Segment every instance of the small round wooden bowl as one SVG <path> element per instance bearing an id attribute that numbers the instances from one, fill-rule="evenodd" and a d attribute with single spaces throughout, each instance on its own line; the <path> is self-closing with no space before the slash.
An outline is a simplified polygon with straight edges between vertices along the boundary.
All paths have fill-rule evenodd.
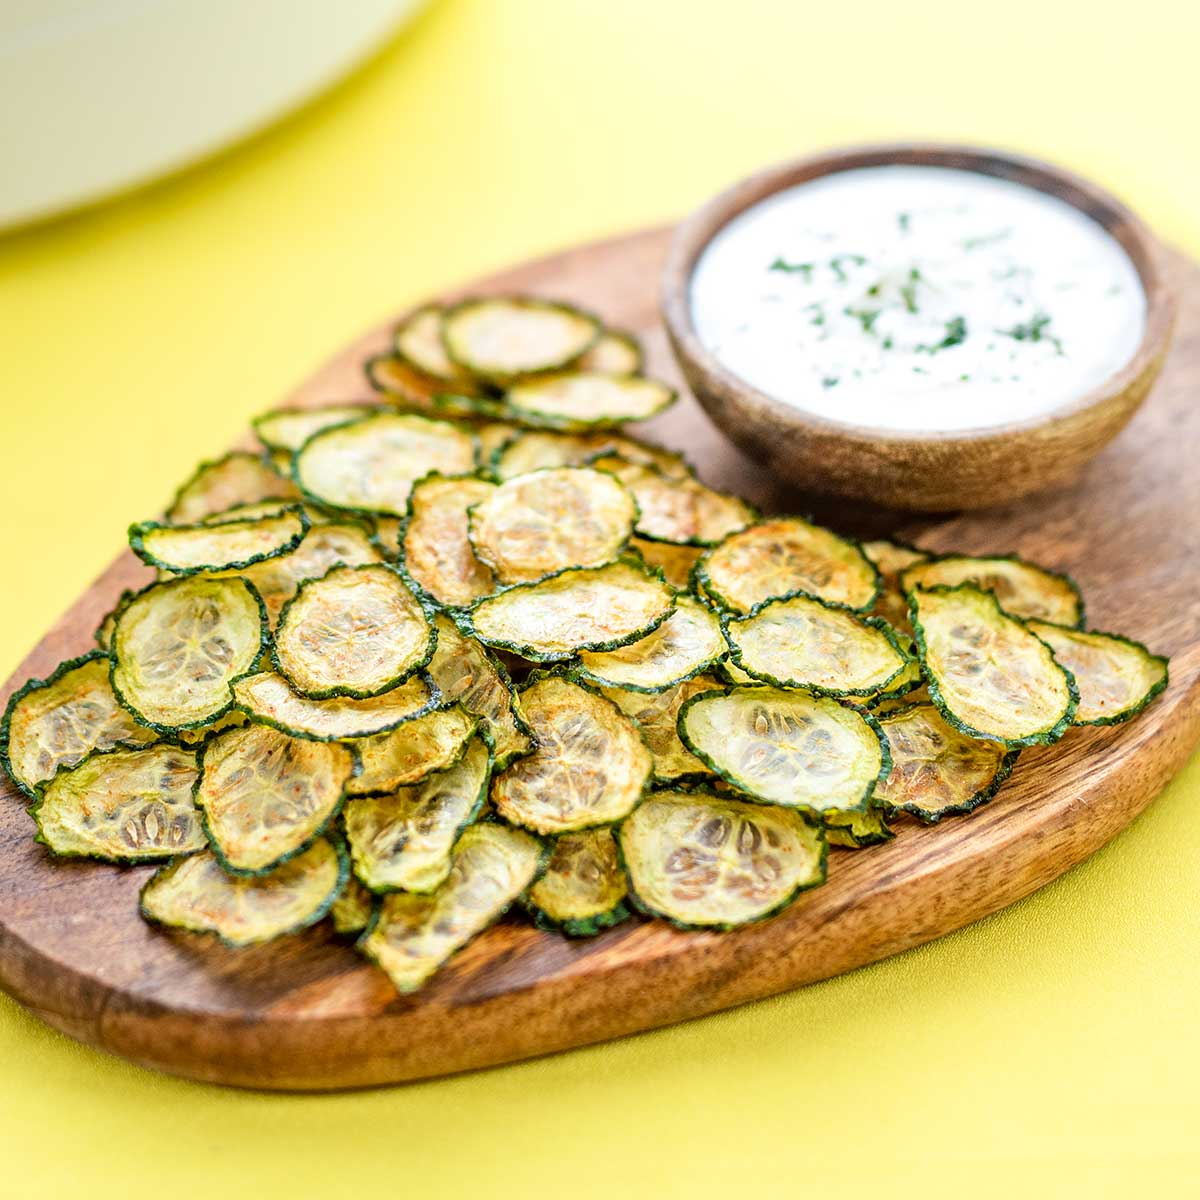
<path id="1" fill-rule="evenodd" d="M 1100 187 L 1055 166 L 998 152 L 959 146 L 906 144 L 858 147 L 832 151 L 762 171 L 716 196 L 675 230 L 661 283 L 663 315 L 674 353 L 695 395 L 717 425 L 742 449 L 795 486 L 917 511 L 942 511 L 990 506 L 1068 481 L 1129 422 L 1159 373 L 1170 342 L 1176 305 L 1162 272 L 1162 249 L 1144 223 Z M 694 265 L 713 236 L 734 217 L 771 194 L 816 177 L 848 169 L 889 164 L 928 165 L 964 169 L 1011 180 L 1062 198 L 1097 221 L 1123 246 L 1137 270 L 1147 298 L 1147 321 L 1143 339 L 1131 360 L 1104 383 L 1044 415 L 978 431 L 891 431 L 836 421 L 803 412 L 754 388 L 720 363 L 702 344 L 694 328 L 689 293 Z"/>

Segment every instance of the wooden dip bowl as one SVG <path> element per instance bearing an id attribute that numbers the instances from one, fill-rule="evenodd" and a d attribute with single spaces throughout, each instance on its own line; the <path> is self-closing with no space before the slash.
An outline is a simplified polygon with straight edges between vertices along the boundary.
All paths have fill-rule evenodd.
<path id="1" fill-rule="evenodd" d="M 674 233 L 662 280 L 662 312 L 674 353 L 693 391 L 714 422 L 744 451 L 795 486 L 917 511 L 942 511 L 990 506 L 1067 482 L 1128 423 L 1158 376 L 1170 342 L 1177 304 L 1163 276 L 1161 247 L 1146 226 L 1122 204 L 1096 185 L 1054 166 L 1024 158 L 968 147 L 912 144 L 859 147 L 832 151 L 765 170 L 723 191 L 683 222 Z M 702 344 L 693 322 L 690 295 L 692 271 L 711 238 L 732 219 L 772 194 L 820 176 L 849 169 L 892 164 L 928 165 L 968 170 L 1017 182 L 1060 198 L 1094 219 L 1125 249 L 1139 276 L 1147 301 L 1145 333 L 1132 358 L 1103 383 L 1048 412 L 1010 424 L 965 431 L 896 431 L 836 421 L 802 411 L 755 388 L 728 369 Z"/>

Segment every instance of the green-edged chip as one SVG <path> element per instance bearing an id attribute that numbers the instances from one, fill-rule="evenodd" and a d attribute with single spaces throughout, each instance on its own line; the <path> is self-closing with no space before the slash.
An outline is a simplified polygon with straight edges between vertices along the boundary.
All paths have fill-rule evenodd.
<path id="1" fill-rule="evenodd" d="M 349 781 L 346 792 L 353 796 L 390 792 L 399 787 L 417 783 L 434 773 L 446 770 L 459 760 L 480 721 L 458 704 L 426 714 L 406 723 L 392 731 L 357 740 L 352 745 L 359 755 L 361 766 L 359 774 Z"/>
<path id="2" fill-rule="evenodd" d="M 631 898 L 639 909 L 651 915 L 663 917 L 680 927 L 729 929 L 771 916 L 790 903 L 799 892 L 825 881 L 826 845 L 821 829 L 809 823 L 800 813 L 777 807 L 744 803 L 701 790 L 653 792 L 619 828 L 620 849 L 629 875 Z"/>
<path id="3" fill-rule="evenodd" d="M 640 376 L 617 376 L 604 373 L 579 371 L 544 375 L 523 380 L 510 386 L 505 394 L 506 408 L 512 416 L 531 425 L 574 432 L 615 426 L 647 419 L 660 413 L 675 402 L 678 394 L 664 383 Z"/>
<path id="4" fill-rule="evenodd" d="M 462 390 L 472 394 L 478 390 L 474 376 L 449 358 L 443 338 L 444 318 L 445 310 L 441 305 L 429 304 L 414 310 L 397 325 L 393 335 L 395 354 L 419 373 L 439 382 L 445 390 Z"/>
<path id="5" fill-rule="evenodd" d="M 309 526 L 309 520 L 301 507 L 297 506 L 277 515 L 217 523 L 205 522 L 194 525 L 170 525 L 152 521 L 131 525 L 129 531 L 130 547 L 148 565 L 179 575 L 213 571 L 240 570 L 259 562 L 292 552 L 298 547 Z"/>
<path id="6" fill-rule="evenodd" d="M 516 433 L 493 452 L 489 460 L 493 474 L 500 482 L 542 468 L 586 465 L 599 455 L 616 455 L 626 462 L 652 465 L 671 478 L 689 478 L 693 471 L 681 455 L 614 431 L 574 434 L 540 430 L 524 430 Z"/>
<path id="7" fill-rule="evenodd" d="M 880 590 L 873 609 L 874 614 L 886 620 L 897 629 L 910 634 L 907 598 L 900 585 L 900 575 L 910 567 L 928 560 L 931 555 L 913 546 L 885 539 L 877 539 L 862 543 L 861 549 L 878 570 L 880 577 Z"/>
<path id="8" fill-rule="evenodd" d="M 686 591 L 691 587 L 692 572 L 698 560 L 705 552 L 704 547 L 655 541 L 636 536 L 630 540 L 630 551 L 639 555 L 653 569 L 661 571 L 667 582 L 678 591 Z"/>
<path id="9" fill-rule="evenodd" d="M 416 482 L 410 495 L 408 516 L 402 530 L 399 548 L 408 576 L 436 604 L 448 607 L 466 606 L 496 590 L 496 581 L 490 568 L 478 559 L 468 538 L 468 510 L 486 501 L 496 491 L 496 485 L 472 476 L 444 477 L 433 475 Z"/>
<path id="10" fill-rule="evenodd" d="M 651 752 L 653 780 L 656 784 L 671 783 L 695 777 L 711 776 L 712 772 L 706 764 L 690 753 L 679 738 L 677 724 L 679 710 L 690 699 L 701 692 L 722 689 L 723 685 L 713 676 L 701 675 L 661 692 L 651 693 L 628 691 L 616 688 L 601 688 L 602 693 L 636 724 Z"/>
<path id="11" fill-rule="evenodd" d="M 179 488 L 165 517 L 172 524 L 194 524 L 213 514 L 224 512 L 236 506 L 272 499 L 296 500 L 300 498 L 295 483 L 290 479 L 280 475 L 272 465 L 252 452 L 235 451 L 219 459 L 201 464 L 190 478 Z"/>
<path id="12" fill-rule="evenodd" d="M 612 827 L 601 827 L 576 833 L 564 834 L 555 839 L 544 873 L 529 890 L 525 903 L 539 927 L 560 930 L 569 936 L 591 936 L 628 918 L 631 913 L 626 905 L 627 881 Z"/>
<path id="13" fill-rule="evenodd" d="M 371 404 L 346 404 L 311 408 L 283 408 L 267 411 L 252 419 L 251 424 L 256 435 L 268 450 L 283 452 L 290 456 L 312 436 L 321 430 L 369 416 L 381 410 L 379 405 Z"/>
<path id="14" fill-rule="evenodd" d="M 845 814 L 833 812 L 824 815 L 826 838 L 830 845 L 852 849 L 859 849 L 883 843 L 893 839 L 895 835 L 888 826 L 886 816 L 882 809 L 872 806 L 865 811 Z"/>
<path id="15" fill-rule="evenodd" d="M 597 340 L 574 364 L 578 371 L 626 376 L 641 373 L 644 363 L 644 355 L 640 344 L 635 336 L 628 332 L 606 329 Z"/>
<path id="16" fill-rule="evenodd" d="M 330 908 L 329 915 L 336 934 L 342 936 L 358 935 L 365 930 L 371 919 L 375 903 L 374 895 L 370 892 L 352 875 L 347 881 Z"/>

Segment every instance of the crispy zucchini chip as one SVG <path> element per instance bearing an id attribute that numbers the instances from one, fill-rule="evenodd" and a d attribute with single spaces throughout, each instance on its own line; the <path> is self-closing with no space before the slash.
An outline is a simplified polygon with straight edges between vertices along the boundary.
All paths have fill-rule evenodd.
<path id="1" fill-rule="evenodd" d="M 910 595 L 910 609 L 922 667 L 932 699 L 947 722 L 968 736 L 994 740 L 1011 747 L 1050 743 L 1059 739 L 1075 718 L 1079 693 L 1069 672 L 1056 661 L 1050 647 L 1000 607 L 994 594 L 968 584 L 931 590 L 917 589 Z"/>
<path id="2" fill-rule="evenodd" d="M 445 311 L 441 318 L 441 336 L 449 360 L 471 376 L 501 383 L 529 374 L 558 370 L 577 360 L 598 338 L 602 328 L 597 318 L 565 304 L 527 297 L 501 297 L 468 300 Z"/>
<path id="3" fill-rule="evenodd" d="M 179 575 L 226 570 L 239 570 L 265 560 L 289 553 L 297 548 L 309 526 L 309 520 L 301 508 L 297 507 L 274 516 L 190 525 L 169 525 L 151 521 L 130 525 L 129 542 L 134 553 L 148 565 Z"/>
<path id="4" fill-rule="evenodd" d="M 490 458 L 492 472 L 497 479 L 502 481 L 543 468 L 588 465 L 591 460 L 601 455 L 616 455 L 626 462 L 653 466 L 669 478 L 689 478 L 693 471 L 681 455 L 613 431 L 573 434 L 536 430 L 528 430 L 518 433 L 503 444 Z"/>
<path id="5" fill-rule="evenodd" d="M 396 562 L 400 559 L 402 539 L 405 523 L 403 519 L 394 517 L 378 515 L 371 519 L 373 529 L 372 540 L 383 556 L 385 561 Z"/>
<path id="6" fill-rule="evenodd" d="M 464 618 L 472 634 L 486 644 L 508 650 L 532 661 L 549 662 L 567 659 L 580 650 L 611 650 L 648 635 L 671 614 L 675 596 L 664 580 L 649 573 L 640 563 L 623 560 L 599 568 L 569 569 L 536 583 L 519 585 L 476 603 Z"/>
<path id="7" fill-rule="evenodd" d="M 853 611 L 804 595 L 764 602 L 742 618 L 725 617 L 724 630 L 735 662 L 756 679 L 784 688 L 805 688 L 825 695 L 866 697 L 886 691 L 912 663 L 899 646 L 890 626 L 877 618 L 862 618 Z"/>
<path id="8" fill-rule="evenodd" d="M 369 416 L 381 410 L 377 404 L 356 404 L 334 405 L 317 408 L 284 408 L 267 411 L 252 419 L 251 425 L 260 442 L 270 451 L 283 452 L 289 456 L 297 450 L 312 436 L 321 430 Z"/>
<path id="9" fill-rule="evenodd" d="M 892 765 L 888 776 L 876 789 L 875 802 L 889 812 L 907 812 L 930 824 L 948 815 L 968 813 L 993 797 L 1010 772 L 1019 752 L 1006 750 L 1000 742 L 971 739 L 946 723 L 932 703 L 913 703 L 883 716 L 880 720 L 891 749 Z"/>
<path id="10" fill-rule="evenodd" d="M 887 743 L 871 715 L 830 698 L 802 691 L 788 691 L 767 687 L 736 687 L 720 692 L 706 692 L 687 701 L 679 712 L 678 727 L 683 744 L 727 782 L 752 798 L 821 815 L 831 809 L 847 812 L 865 809 L 878 781 L 886 776 L 889 765 Z"/>
<path id="11" fill-rule="evenodd" d="M 744 803 L 701 790 L 655 792 L 619 828 L 620 848 L 629 874 L 630 896 L 638 908 L 651 915 L 663 917 L 679 927 L 729 929 L 768 917 L 789 904 L 799 892 L 825 881 L 826 847 L 822 831 L 805 820 L 800 813 L 772 806 Z"/>
<path id="12" fill-rule="evenodd" d="M 521 695 L 524 714 L 533 732 L 535 747 L 531 753 L 515 762 L 493 780 L 492 801 L 499 813 L 513 823 L 547 835 L 575 831 L 620 820 L 636 805 L 652 772 L 652 757 L 636 726 L 608 699 L 563 677 L 545 676 L 526 687 Z"/>
<path id="13" fill-rule="evenodd" d="M 359 567 L 336 567 L 319 579 L 305 582 L 281 614 L 271 655 L 277 671 L 302 695 L 314 700 L 341 696 L 365 699 L 391 690 L 429 662 L 437 637 L 424 609 L 395 570 L 381 563 Z"/>
<path id="14" fill-rule="evenodd" d="M 230 877 L 212 852 L 205 852 L 174 861 L 159 870 L 140 892 L 141 913 L 150 922 L 193 932 L 212 932 L 229 946 L 240 947 L 265 942 L 284 934 L 296 932 L 325 917 L 344 885 L 350 867 L 344 850 L 321 838 L 303 853 L 267 874 L 253 877 Z"/>
<path id="15" fill-rule="evenodd" d="M 329 914 L 336 934 L 340 936 L 356 935 L 365 930 L 371 919 L 375 902 L 374 896 L 356 878 L 352 876 L 347 879 L 343 888 L 331 906 Z"/>
<path id="16" fill-rule="evenodd" d="M 644 363 L 643 351 L 639 342 L 633 334 L 623 331 L 605 330 L 598 339 L 574 364 L 579 371 L 625 376 L 637 374 L 642 370 Z"/>
<path id="17" fill-rule="evenodd" d="M 627 895 L 627 882 L 612 827 L 602 827 L 575 833 L 563 834 L 554 841 L 545 872 L 529 890 L 526 902 L 539 928 L 558 929 L 570 936 L 591 936 L 626 919 L 631 914 L 624 901 Z"/>
<path id="18" fill-rule="evenodd" d="M 195 790 L 195 802 L 203 812 L 204 827 L 211 846 L 224 868 L 234 874 L 259 875 L 302 852 L 324 831 L 341 807 L 347 784 L 356 769 L 354 756 L 345 745 L 292 738 L 268 726 L 251 724 L 215 735 L 204 744 L 199 755 L 201 774 Z"/>
<path id="19" fill-rule="evenodd" d="M 319 741 L 331 741 L 366 737 L 389 731 L 432 711 L 442 703 L 441 692 L 424 676 L 410 678 L 404 683 L 378 696 L 366 698 L 338 697 L 320 700 L 310 699 L 294 692 L 282 676 L 273 672 L 260 672 L 237 681 L 233 686 L 237 706 L 255 723 L 270 726 L 289 736 Z"/>
<path id="20" fill-rule="evenodd" d="M 679 710 L 687 700 L 702 692 L 722 688 L 722 684 L 713 676 L 701 675 L 658 693 L 628 691 L 615 688 L 601 688 L 603 695 L 617 705 L 638 727 L 651 752 L 653 781 L 658 784 L 675 782 L 683 778 L 711 776 L 712 772 L 706 764 L 690 753 L 679 738 L 677 724 Z"/>
<path id="21" fill-rule="evenodd" d="M 121 593 L 112 609 L 104 616 L 94 632 L 94 639 L 98 647 L 106 652 L 110 649 L 112 636 L 118 614 L 136 594 L 133 589 L 125 588 Z"/>
<path id="22" fill-rule="evenodd" d="M 480 466 L 490 473 L 493 459 L 505 444 L 521 433 L 521 426 L 502 421 L 490 421 L 480 425 L 475 429 L 478 445 L 478 455 Z"/>
<path id="23" fill-rule="evenodd" d="M 708 546 L 719 542 L 729 534 L 744 528 L 756 520 L 757 514 L 753 507 L 738 497 L 712 490 L 690 477 L 672 478 L 651 464 L 626 462 L 619 454 L 605 454 L 592 458 L 593 466 L 616 475 L 633 495 L 638 505 L 637 531 L 641 538 L 686 545 Z"/>
<path id="24" fill-rule="evenodd" d="M 579 656 L 580 663 L 579 674 L 593 683 L 634 691 L 651 692 L 664 691 L 714 666 L 725 656 L 726 646 L 718 617 L 693 597 L 681 594 L 668 618 L 646 637 L 612 651 L 584 651 Z"/>
<path id="25" fill-rule="evenodd" d="M 300 498 L 295 483 L 277 472 L 273 466 L 255 454 L 243 451 L 235 451 L 219 459 L 201 464 L 190 478 L 179 488 L 166 514 L 167 521 L 173 524 L 194 524 L 213 514 L 224 512 L 236 506 L 274 499 L 294 500 Z"/>
<path id="26" fill-rule="evenodd" d="M 1014 617 L 1040 620 L 1068 626 L 1082 625 L 1084 613 L 1083 600 L 1076 585 L 1069 577 L 1013 557 L 975 557 L 963 555 L 950 555 L 914 565 L 904 570 L 901 576 L 902 588 L 907 594 L 918 588 L 952 587 L 966 583 L 993 594 L 1006 613 Z"/>
<path id="27" fill-rule="evenodd" d="M 400 788 L 389 794 L 351 799 L 344 810 L 344 820 L 355 876 L 372 892 L 404 891 L 427 894 L 439 888 L 450 873 L 452 849 L 461 831 L 478 818 L 486 801 L 491 772 L 491 754 L 482 736 L 475 734 L 457 764 L 417 785 Z"/>
<path id="28" fill-rule="evenodd" d="M 630 541 L 630 549 L 640 555 L 651 568 L 660 571 L 670 585 L 680 591 L 685 591 L 690 587 L 693 568 L 704 552 L 703 547 L 655 541 L 635 536 Z"/>
<path id="29" fill-rule="evenodd" d="M 663 411 L 675 402 L 678 393 L 661 382 L 640 376 L 618 376 L 596 372 L 581 371 L 552 374 L 524 380 L 509 387 L 504 397 L 508 412 L 528 424 L 567 431 L 579 431 L 616 426 L 629 422 L 645 420 Z"/>
<path id="30" fill-rule="evenodd" d="M 459 704 L 417 718 L 390 732 L 361 739 L 352 744 L 360 756 L 361 770 L 349 783 L 346 791 L 353 796 L 390 792 L 402 786 L 418 783 L 431 774 L 446 770 L 459 760 L 480 723 Z"/>
<path id="31" fill-rule="evenodd" d="M 910 567 L 928 560 L 929 554 L 907 544 L 884 539 L 862 542 L 861 549 L 878 570 L 880 577 L 880 590 L 873 609 L 874 614 L 888 621 L 893 627 L 906 633 L 910 633 L 907 597 L 900 585 L 900 575 Z"/>
<path id="32" fill-rule="evenodd" d="M 440 888 L 430 896 L 397 892 L 386 895 L 379 906 L 377 918 L 358 946 L 386 972 L 400 993 L 414 992 L 450 957 L 501 916 L 537 876 L 544 855 L 541 842 L 527 833 L 492 822 L 473 825 L 463 832 L 453 850 L 449 875 Z"/>
<path id="33" fill-rule="evenodd" d="M 451 607 L 467 605 L 495 590 L 496 582 L 491 569 L 477 558 L 468 537 L 468 509 L 486 501 L 496 490 L 496 485 L 472 476 L 449 477 L 430 476 L 415 483 L 409 502 L 409 514 L 402 533 L 401 552 L 406 570 L 418 587 L 437 604 Z"/>
<path id="34" fill-rule="evenodd" d="M 443 338 L 444 310 L 440 305 L 430 304 L 415 310 L 398 325 L 394 332 L 394 346 L 397 356 L 418 372 L 445 385 L 476 391 L 474 376 L 449 358 Z"/>
<path id="35" fill-rule="evenodd" d="M 453 621 L 443 614 L 435 616 L 438 644 L 427 670 L 446 704 L 458 703 L 468 713 L 478 717 L 491 742 L 496 770 L 501 770 L 532 748 L 532 738 L 504 666 L 477 641 L 464 637 Z"/>
<path id="36" fill-rule="evenodd" d="M 844 814 L 835 812 L 826 814 L 824 818 L 826 838 L 830 845 L 854 849 L 864 848 L 891 840 L 895 835 L 888 826 L 885 813 L 879 808 L 872 806 L 864 812 L 855 812 Z"/>
<path id="37" fill-rule="evenodd" d="M 1127 720 L 1141 711 L 1166 687 L 1168 680 L 1168 659 L 1151 653 L 1144 645 L 1119 635 L 1096 632 L 1087 632 L 1032 620 L 1027 626 L 1051 647 L 1058 662 L 1073 675 L 1080 697 L 1074 720 L 1075 725 L 1111 725 Z"/>
<path id="38" fill-rule="evenodd" d="M 206 843 L 191 792 L 198 775 L 195 754 L 188 750 L 162 743 L 141 749 L 117 748 L 94 752 L 76 766 L 60 770 L 41 789 L 31 810 L 38 827 L 37 839 L 57 855 L 90 857 L 112 862 L 131 863 L 163 859 L 204 849 Z"/>
<path id="39" fill-rule="evenodd" d="M 294 478 L 312 501 L 336 507 L 395 516 L 405 515 L 412 484 L 431 471 L 450 476 L 470 472 L 476 463 L 472 435 L 449 423 L 414 414 L 387 412 L 317 432 L 297 451 L 293 463 Z"/>
<path id="40" fill-rule="evenodd" d="M 611 474 L 585 467 L 547 468 L 503 482 L 471 508 L 469 516 L 469 539 L 477 558 L 491 569 L 502 583 L 532 582 L 570 567 L 600 566 L 615 559 L 630 538 L 638 510 L 630 492 Z"/>
<path id="41" fill-rule="evenodd" d="M 201 526 L 225 525 L 231 522 L 254 521 L 270 517 L 277 517 L 290 512 L 302 513 L 309 526 L 326 523 L 340 519 L 334 511 L 321 506 L 301 503 L 294 500 L 280 500 L 276 499 L 238 505 L 219 513 L 211 514 L 197 524 Z"/>
<path id="42" fill-rule="evenodd" d="M 190 576 L 149 585 L 119 613 L 113 633 L 111 681 L 116 698 L 142 723 L 163 733 L 200 726 L 222 716 L 233 704 L 231 683 L 251 672 L 267 644 L 267 619 L 263 604 L 254 588 L 243 579 Z"/>
<path id="43" fill-rule="evenodd" d="M 46 680 L 31 679 L 10 697 L 0 727 L 0 760 L 15 785 L 31 797 L 38 785 L 52 778 L 61 767 L 72 767 L 94 751 L 119 746 L 135 747 L 157 741 L 157 734 L 134 720 L 132 714 L 119 704 L 111 686 L 109 657 L 98 649 L 60 664 Z"/>
<path id="44" fill-rule="evenodd" d="M 730 535 L 705 555 L 696 568 L 698 582 L 717 604 L 729 610 L 745 614 L 763 601 L 800 592 L 862 611 L 870 610 L 877 596 L 879 580 L 875 567 L 856 544 L 798 517 L 786 517 L 769 520 Z"/>
<path id="45" fill-rule="evenodd" d="M 902 670 L 882 689 L 859 698 L 856 702 L 873 709 L 907 697 L 921 687 L 924 681 L 915 645 L 910 641 L 906 641 L 904 649 L 909 658 Z"/>

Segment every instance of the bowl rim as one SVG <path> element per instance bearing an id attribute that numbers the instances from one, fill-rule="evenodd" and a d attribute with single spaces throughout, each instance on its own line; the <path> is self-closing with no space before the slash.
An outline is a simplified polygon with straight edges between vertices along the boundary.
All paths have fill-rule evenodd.
<path id="1" fill-rule="evenodd" d="M 1164 274 L 1165 250 L 1144 221 L 1103 187 L 1069 170 L 1043 160 L 990 147 L 948 142 L 898 141 L 833 147 L 764 168 L 723 189 L 679 223 L 673 231 L 661 277 L 659 305 L 676 354 L 727 393 L 791 427 L 845 439 L 895 444 L 968 443 L 998 440 L 1052 426 L 1124 395 L 1167 352 L 1176 316 L 1176 297 Z M 1095 221 L 1122 246 L 1137 272 L 1146 297 L 1146 319 L 1141 340 L 1130 359 L 1101 382 L 1045 412 L 1019 421 L 962 430 L 897 430 L 833 419 L 793 406 L 753 386 L 722 363 L 700 340 L 693 321 L 690 297 L 691 279 L 698 259 L 718 232 L 749 208 L 783 190 L 823 176 L 866 166 L 923 165 L 960 169 L 1009 180 L 1059 198 Z"/>

